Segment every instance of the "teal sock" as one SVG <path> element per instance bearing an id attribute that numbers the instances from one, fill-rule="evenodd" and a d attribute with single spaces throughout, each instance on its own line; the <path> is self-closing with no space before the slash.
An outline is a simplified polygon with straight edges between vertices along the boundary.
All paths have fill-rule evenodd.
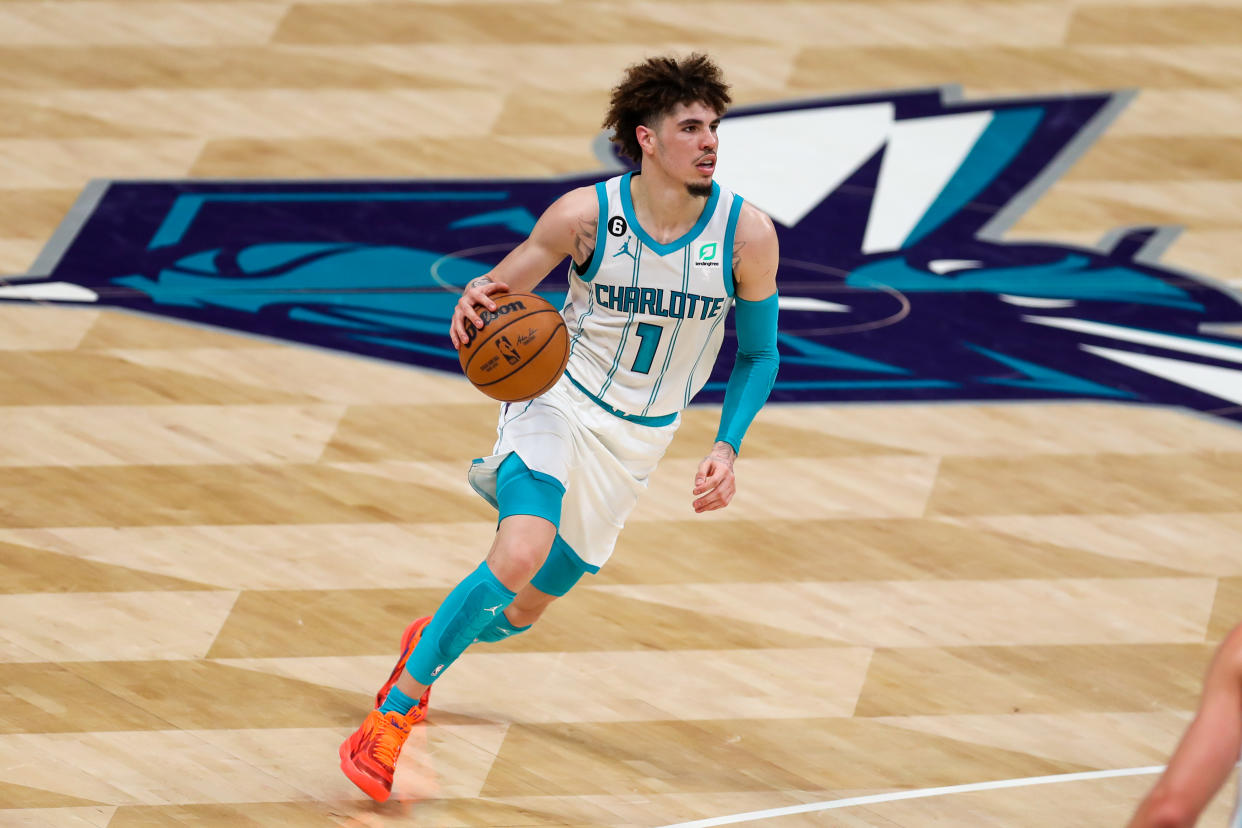
<path id="1" fill-rule="evenodd" d="M 379 711 L 385 713 L 394 711 L 404 715 L 419 704 L 418 700 L 410 698 L 394 684 L 389 690 L 382 705 L 380 706 Z"/>
<path id="2" fill-rule="evenodd" d="M 406 663 L 406 671 L 421 684 L 431 685 L 477 637 L 480 631 L 498 617 L 514 598 L 514 594 L 499 581 L 484 562 L 452 590 L 438 609 L 420 637 L 418 643 Z"/>
<path id="3" fill-rule="evenodd" d="M 502 611 L 478 635 L 476 640 L 484 642 L 497 642 L 529 630 L 532 625 L 517 627 L 510 622 Z"/>

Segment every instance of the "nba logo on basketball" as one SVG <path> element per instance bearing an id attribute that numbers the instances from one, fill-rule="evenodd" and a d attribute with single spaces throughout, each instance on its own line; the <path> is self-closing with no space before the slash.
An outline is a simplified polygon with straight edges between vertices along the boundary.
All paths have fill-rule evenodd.
<path id="1" fill-rule="evenodd" d="M 521 358 L 510 341 L 506 336 L 500 336 L 496 341 L 497 348 L 506 361 L 511 365 L 516 364 L 521 361 Z"/>

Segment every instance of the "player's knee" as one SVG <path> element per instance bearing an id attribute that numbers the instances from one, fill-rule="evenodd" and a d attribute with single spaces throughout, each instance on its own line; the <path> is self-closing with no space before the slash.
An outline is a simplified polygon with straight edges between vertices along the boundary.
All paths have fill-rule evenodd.
<path id="1" fill-rule="evenodd" d="M 526 585 L 536 573 L 546 558 L 552 542 L 543 543 L 538 538 L 516 538 L 497 545 L 489 559 L 488 563 L 498 579 L 512 590 L 516 586 Z"/>
<path id="2" fill-rule="evenodd" d="M 528 582 L 538 570 L 547 554 L 547 548 L 531 543 L 522 543 L 508 548 L 508 564 L 511 569 L 521 576 L 521 580 Z"/>

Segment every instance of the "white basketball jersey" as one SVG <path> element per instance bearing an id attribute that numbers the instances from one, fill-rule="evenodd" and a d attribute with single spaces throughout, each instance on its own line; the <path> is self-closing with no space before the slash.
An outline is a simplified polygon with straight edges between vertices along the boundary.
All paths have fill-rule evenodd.
<path id="1" fill-rule="evenodd" d="M 732 248 L 734 231 L 743 200 L 715 183 L 698 222 L 684 236 L 667 244 L 659 244 L 637 223 L 629 190 L 632 172 L 595 185 L 600 208 L 596 248 L 583 274 L 571 262 L 565 316 L 571 344 L 566 374 L 580 389 L 627 419 L 667 421 L 688 405 L 710 375 L 724 336 L 724 321 L 733 300 Z"/>

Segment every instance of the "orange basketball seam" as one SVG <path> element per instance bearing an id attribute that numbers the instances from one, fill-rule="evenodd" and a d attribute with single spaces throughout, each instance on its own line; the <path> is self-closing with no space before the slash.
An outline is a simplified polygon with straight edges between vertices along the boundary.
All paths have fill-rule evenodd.
<path id="1" fill-rule="evenodd" d="M 489 332 L 489 336 L 486 340 L 482 338 L 482 334 L 487 328 L 481 329 L 479 336 L 474 342 L 468 344 L 471 350 L 466 362 L 462 367 L 464 372 L 468 372 L 469 367 L 475 356 L 479 353 L 481 346 L 511 325 L 515 323 L 539 314 L 548 313 L 549 309 L 540 309 L 531 311 L 515 319 L 508 320 L 504 325 Z"/>
<path id="2" fill-rule="evenodd" d="M 569 352 L 568 345 L 566 342 L 565 352 L 561 362 L 561 366 L 550 381 L 537 391 L 530 395 L 519 400 L 515 400 L 511 402 L 519 402 L 535 398 L 539 396 L 545 392 L 559 381 L 564 372 L 565 367 L 567 364 Z M 562 323 L 561 328 L 565 327 Z"/>

